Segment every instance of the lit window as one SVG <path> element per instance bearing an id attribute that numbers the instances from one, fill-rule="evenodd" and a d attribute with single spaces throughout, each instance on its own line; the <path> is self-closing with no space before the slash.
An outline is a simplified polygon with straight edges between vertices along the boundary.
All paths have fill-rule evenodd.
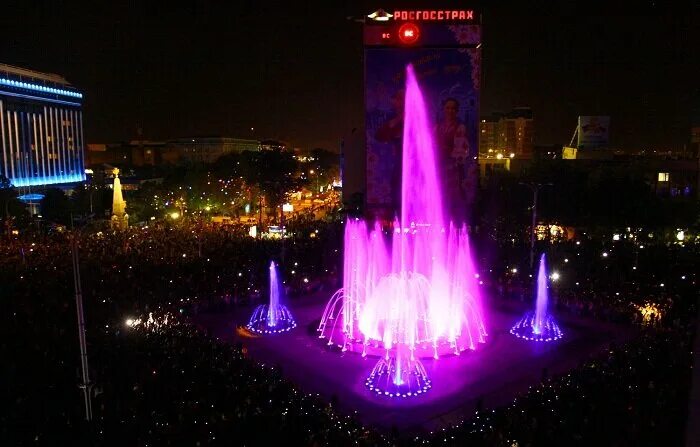
<path id="1" fill-rule="evenodd" d="M 670 177 L 669 173 L 665 172 L 659 172 L 658 175 L 658 182 L 668 182 Z"/>

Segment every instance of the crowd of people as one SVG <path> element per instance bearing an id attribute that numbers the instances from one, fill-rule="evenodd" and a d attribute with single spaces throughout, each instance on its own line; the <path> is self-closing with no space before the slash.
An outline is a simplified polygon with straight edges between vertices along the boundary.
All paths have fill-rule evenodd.
<path id="1" fill-rule="evenodd" d="M 277 240 L 253 239 L 243 231 L 182 223 L 131 229 L 125 232 L 69 233 L 4 240 L 0 247 L 0 291 L 7 308 L 1 324 L 8 335 L 1 339 L 7 374 L 2 386 L 11 410 L 0 415 L 0 439 L 6 445 L 33 444 L 136 445 L 270 445 L 281 441 L 288 445 L 396 445 L 400 444 L 549 445 L 553 439 L 568 444 L 653 445 L 678 441 L 683 425 L 689 383 L 690 345 L 694 330 L 697 276 L 693 269 L 699 253 L 696 245 L 649 244 L 640 254 L 635 247 L 619 244 L 611 248 L 592 240 L 564 243 L 549 251 L 549 265 L 561 271 L 561 280 L 552 283 L 551 294 L 558 312 L 638 325 L 639 335 L 625 346 L 615 346 L 562 377 L 548 378 L 505 408 L 480 413 L 458 425 L 413 439 L 364 427 L 354 417 L 337 412 L 333 404 L 308 395 L 284 378 L 284 372 L 274 365 L 260 365 L 247 356 L 245 346 L 221 342 L 198 329 L 187 316 L 197 311 L 249 304 L 262 298 L 269 260 L 278 260 L 290 298 L 337 287 L 342 269 L 342 222 L 304 221 L 294 226 L 289 238 Z M 503 300 L 523 300 L 531 296 L 532 282 L 524 266 L 515 267 L 513 252 L 492 246 L 493 259 L 480 263 L 488 296 Z M 84 423 L 84 406 L 79 384 L 80 370 L 70 239 L 77 237 L 86 322 L 94 421 Z M 641 307 L 651 302 L 658 311 L 652 325 L 646 325 Z"/>

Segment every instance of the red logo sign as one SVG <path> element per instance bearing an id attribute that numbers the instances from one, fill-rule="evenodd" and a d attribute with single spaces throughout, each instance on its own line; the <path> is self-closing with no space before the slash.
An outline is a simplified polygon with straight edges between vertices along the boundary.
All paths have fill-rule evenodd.
<path id="1" fill-rule="evenodd" d="M 393 19 L 397 21 L 468 21 L 474 19 L 474 10 L 418 10 L 406 11 L 398 10 L 394 12 Z"/>
<path id="2" fill-rule="evenodd" d="M 400 41 L 405 44 L 413 44 L 419 40 L 420 34 L 420 30 L 415 24 L 411 23 L 405 23 L 400 27 L 398 32 Z"/>

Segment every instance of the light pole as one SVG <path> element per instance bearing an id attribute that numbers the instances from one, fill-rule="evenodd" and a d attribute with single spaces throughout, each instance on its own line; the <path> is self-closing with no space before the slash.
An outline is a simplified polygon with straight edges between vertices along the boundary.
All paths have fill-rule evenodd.
<path id="1" fill-rule="evenodd" d="M 535 234 L 536 217 L 537 213 L 538 192 L 542 187 L 547 186 L 553 186 L 553 183 L 536 183 L 532 182 L 528 183 L 521 183 L 519 184 L 529 187 L 533 192 L 532 219 L 531 223 L 530 242 L 530 269 L 532 269 L 534 265 Z"/>
<path id="2" fill-rule="evenodd" d="M 71 243 L 71 252 L 72 256 L 75 296 L 77 314 L 78 330 L 81 360 L 82 380 L 79 386 L 83 391 L 85 407 L 85 420 L 89 422 L 92 421 L 91 382 L 90 384 L 85 332 L 85 322 L 84 317 L 79 263 L 78 244 L 77 234 L 74 233 Z"/>

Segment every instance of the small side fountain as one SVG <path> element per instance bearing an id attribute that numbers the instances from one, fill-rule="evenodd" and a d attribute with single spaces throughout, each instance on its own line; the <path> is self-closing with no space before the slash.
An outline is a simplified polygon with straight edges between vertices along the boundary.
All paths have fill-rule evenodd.
<path id="1" fill-rule="evenodd" d="M 365 386 L 372 392 L 379 396 L 408 398 L 417 397 L 428 391 L 433 386 L 422 363 L 413 356 L 411 352 L 407 352 L 406 346 L 398 346 L 393 356 L 387 355 L 378 361 L 365 382 Z"/>
<path id="2" fill-rule="evenodd" d="M 289 331 L 297 326 L 295 321 L 290 311 L 285 305 L 280 303 L 280 282 L 277 273 L 275 263 L 271 262 L 269 269 L 270 295 L 270 300 L 269 304 L 263 304 L 256 307 L 246 327 L 250 331 L 260 334 L 275 334 Z"/>
<path id="3" fill-rule="evenodd" d="M 510 329 L 511 334 L 523 339 L 530 341 L 550 342 L 562 338 L 563 333 L 554 319 L 552 315 L 548 313 L 548 301 L 547 278 L 545 260 L 545 256 L 543 253 L 540 259 L 536 290 L 536 307 L 535 311 L 526 313 L 520 321 Z"/>

